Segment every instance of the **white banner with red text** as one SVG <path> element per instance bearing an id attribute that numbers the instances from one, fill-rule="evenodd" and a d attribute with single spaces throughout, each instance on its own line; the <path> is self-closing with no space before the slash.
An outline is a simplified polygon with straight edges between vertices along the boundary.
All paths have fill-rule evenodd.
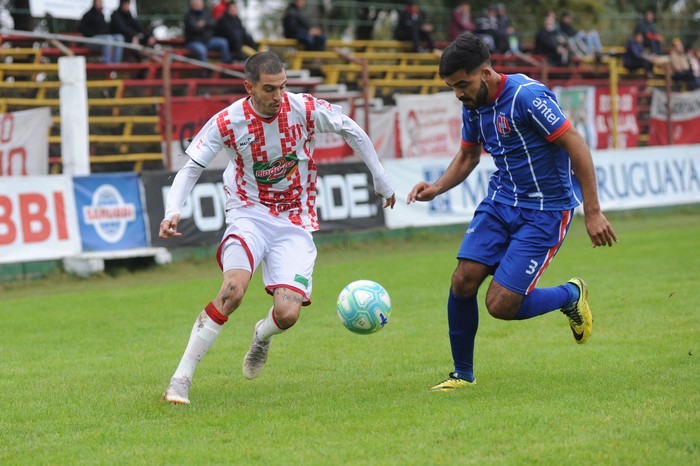
<path id="1" fill-rule="evenodd" d="M 62 175 L 35 177 L 13 177 L 4 179 L 0 184 L 0 263 L 8 263 L 58 259 L 81 252 L 81 242 L 78 228 L 76 207 L 71 177 Z"/>
<path id="2" fill-rule="evenodd" d="M 653 89 L 652 96 L 649 123 L 649 145 L 683 144 L 695 144 L 700 143 L 700 89 L 691 92 L 677 93 L 671 93 L 670 104 L 666 93 L 657 89 Z M 669 108 L 671 121 L 669 126 Z"/>
<path id="3" fill-rule="evenodd" d="M 49 129 L 52 125 L 51 110 L 47 107 L 33 109 L 10 113 L 0 114 L 0 176 L 21 176 L 44 175 L 48 174 L 48 156 L 49 148 L 48 141 Z"/>
<path id="4" fill-rule="evenodd" d="M 431 95 L 395 95 L 398 114 L 398 126 L 401 156 L 405 158 L 426 157 L 450 157 L 457 153 L 461 143 L 462 115 L 462 103 L 450 92 L 444 92 Z"/>

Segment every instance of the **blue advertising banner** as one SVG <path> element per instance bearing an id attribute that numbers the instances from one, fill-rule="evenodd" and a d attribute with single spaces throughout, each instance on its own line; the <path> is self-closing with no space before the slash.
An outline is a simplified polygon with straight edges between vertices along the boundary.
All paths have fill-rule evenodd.
<path id="1" fill-rule="evenodd" d="M 120 250 L 147 247 L 148 241 L 146 226 L 142 205 L 139 178 L 135 173 L 116 173 L 112 174 L 100 174 L 73 178 L 74 191 L 83 252 Z"/>

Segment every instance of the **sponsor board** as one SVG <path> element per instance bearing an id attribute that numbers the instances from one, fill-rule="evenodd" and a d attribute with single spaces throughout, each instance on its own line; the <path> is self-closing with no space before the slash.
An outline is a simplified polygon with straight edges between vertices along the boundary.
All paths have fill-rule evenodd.
<path id="1" fill-rule="evenodd" d="M 630 150 L 597 151 L 593 153 L 599 200 L 603 211 L 621 210 L 696 203 L 700 202 L 700 145 L 685 145 L 685 146 L 638 148 Z M 489 179 L 495 167 L 490 156 L 482 156 L 481 162 L 465 181 L 429 202 L 419 202 L 385 211 L 386 225 L 390 228 L 400 228 L 418 226 L 430 226 L 465 223 L 471 220 L 476 207 L 487 194 Z M 383 163 L 396 190 L 398 200 L 405 199 L 418 181 L 434 182 L 443 174 L 452 160 L 451 158 L 426 158 L 407 160 L 390 160 Z"/>
<path id="2" fill-rule="evenodd" d="M 149 227 L 152 246 L 180 247 L 217 244 L 221 239 L 225 230 L 225 206 L 226 196 L 223 188 L 222 173 L 217 171 L 205 170 L 190 194 L 181 213 L 182 217 L 178 229 L 184 235 L 176 239 L 165 240 L 158 237 L 160 223 L 164 217 L 165 204 L 172 180 L 175 174 L 171 172 L 143 172 L 142 178 L 149 215 Z M 317 200 L 316 204 L 321 231 L 330 231 L 379 227 L 384 225 L 384 211 L 381 207 L 382 201 L 375 196 L 370 173 L 364 163 L 323 164 L 318 166 Z"/>
<path id="3" fill-rule="evenodd" d="M 124 250 L 149 246 L 141 200 L 141 193 L 138 175 L 131 173 L 122 174 L 101 174 L 88 176 L 74 177 L 73 181 L 77 215 L 81 234 L 82 252 Z"/>
<path id="4" fill-rule="evenodd" d="M 0 263 L 11 263 L 57 259 L 80 252 L 80 237 L 77 223 L 71 178 L 63 175 L 37 177 L 12 177 L 4 179 L 0 184 Z"/>

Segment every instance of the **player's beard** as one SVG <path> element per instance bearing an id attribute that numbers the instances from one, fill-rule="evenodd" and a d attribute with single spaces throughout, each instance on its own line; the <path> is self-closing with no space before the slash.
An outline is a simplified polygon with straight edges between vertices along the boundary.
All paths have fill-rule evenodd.
<path id="1" fill-rule="evenodd" d="M 488 89 L 485 82 L 481 81 L 480 87 L 475 99 L 463 98 L 460 99 L 465 107 L 470 110 L 475 110 L 483 105 L 487 102 Z"/>

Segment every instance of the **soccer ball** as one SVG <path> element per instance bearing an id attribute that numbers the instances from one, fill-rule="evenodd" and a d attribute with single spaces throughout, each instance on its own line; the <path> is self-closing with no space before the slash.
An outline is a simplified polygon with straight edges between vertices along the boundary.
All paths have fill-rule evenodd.
<path id="1" fill-rule="evenodd" d="M 357 280 L 345 286 L 339 295 L 337 302 L 337 313 L 344 326 L 352 332 L 360 334 L 371 334 L 377 332 L 387 324 L 392 309 L 390 297 L 382 285 L 370 280 Z"/>

